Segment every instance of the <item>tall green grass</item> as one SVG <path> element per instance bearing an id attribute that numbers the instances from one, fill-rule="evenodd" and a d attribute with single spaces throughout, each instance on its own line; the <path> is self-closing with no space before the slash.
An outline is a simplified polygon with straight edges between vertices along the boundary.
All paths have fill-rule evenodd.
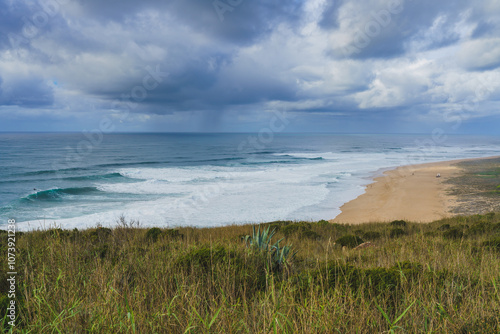
<path id="1" fill-rule="evenodd" d="M 148 229 L 124 224 L 112 229 L 102 228 L 69 231 L 56 229 L 30 232 L 19 236 L 17 241 L 18 293 L 18 325 L 12 329 L 3 320 L 1 327 L 17 333 L 315 333 L 500 333 L 500 242 L 500 214 L 492 214 L 453 218 L 427 224 L 401 223 L 372 223 L 360 225 L 341 225 L 324 222 L 274 222 L 261 225 L 261 229 L 275 229 L 275 241 L 284 238 L 282 244 L 293 245 L 289 252 L 298 252 L 287 260 L 287 270 L 274 270 L 272 264 L 271 252 L 258 252 L 247 246 L 243 237 L 252 233 L 252 225 L 211 228 Z M 0 307 L 5 315 L 7 285 L 5 260 L 0 270 Z M 370 241 L 374 247 L 354 249 L 361 241 Z M 340 245 L 345 235 L 357 242 Z M 6 252 L 6 238 L 2 235 L 2 255 Z"/>

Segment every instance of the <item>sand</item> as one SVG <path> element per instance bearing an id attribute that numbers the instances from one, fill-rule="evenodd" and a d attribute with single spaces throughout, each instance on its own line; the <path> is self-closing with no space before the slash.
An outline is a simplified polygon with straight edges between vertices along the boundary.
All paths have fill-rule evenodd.
<path id="1" fill-rule="evenodd" d="M 451 161 L 405 166 L 384 172 L 384 176 L 374 179 L 375 182 L 367 186 L 365 193 L 340 207 L 342 212 L 331 222 L 356 224 L 370 222 L 386 222 L 400 219 L 415 222 L 429 222 L 454 215 L 450 211 L 455 204 L 456 198 L 449 194 L 450 185 L 445 183 L 449 178 L 460 175 L 462 169 L 454 165 L 462 161 L 475 159 L 464 159 Z M 439 172 L 440 177 L 436 177 Z"/>

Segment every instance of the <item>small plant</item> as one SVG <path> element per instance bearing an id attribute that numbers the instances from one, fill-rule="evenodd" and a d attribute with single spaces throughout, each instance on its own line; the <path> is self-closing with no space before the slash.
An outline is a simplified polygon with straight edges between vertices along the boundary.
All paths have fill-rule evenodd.
<path id="1" fill-rule="evenodd" d="M 403 229 L 399 228 L 393 228 L 390 232 L 390 237 L 393 238 L 397 238 L 401 236 L 403 236 L 407 234 Z"/>
<path id="2" fill-rule="evenodd" d="M 460 229 L 455 227 L 448 230 L 443 233 L 443 237 L 447 239 L 459 239 L 463 237 L 463 231 Z"/>
<path id="3" fill-rule="evenodd" d="M 356 229 L 354 232 L 355 235 L 362 236 L 364 233 L 365 232 L 361 229 Z"/>
<path id="4" fill-rule="evenodd" d="M 272 255 L 273 263 L 279 267 L 280 269 L 284 266 L 295 256 L 297 252 L 295 252 L 291 253 L 291 245 L 287 245 L 281 248 L 280 248 L 279 244 L 281 240 L 278 240 L 272 247 Z"/>
<path id="5" fill-rule="evenodd" d="M 372 231 L 367 231 L 362 235 L 363 239 L 368 240 L 374 240 L 379 239 L 381 238 L 381 234 L 380 232 Z"/>
<path id="6" fill-rule="evenodd" d="M 205 271 L 211 268 L 213 264 L 222 262 L 228 257 L 234 257 L 233 253 L 228 251 L 222 246 L 219 245 L 214 247 L 205 246 L 199 247 L 195 247 L 191 249 L 177 260 L 178 264 L 186 268 L 193 266 L 203 268 Z"/>
<path id="7" fill-rule="evenodd" d="M 106 241 L 112 234 L 112 230 L 108 228 L 102 227 L 98 227 L 95 229 L 90 231 L 90 233 L 88 235 L 89 239 L 93 241 Z"/>
<path id="8" fill-rule="evenodd" d="M 150 228 L 146 233 L 146 239 L 150 241 L 155 242 L 157 241 L 159 237 L 162 233 L 161 229 L 154 227 L 155 228 Z"/>
<path id="9" fill-rule="evenodd" d="M 183 239 L 184 237 L 185 236 L 178 231 L 180 230 L 174 229 L 168 229 L 163 232 L 166 237 L 172 239 L 179 239 L 177 238 Z"/>
<path id="10" fill-rule="evenodd" d="M 281 232 L 287 237 L 288 237 L 293 234 L 299 232 L 303 233 L 311 230 L 312 225 L 311 223 L 303 222 L 298 222 L 300 223 L 296 223 L 290 224 L 282 228 Z"/>
<path id="11" fill-rule="evenodd" d="M 496 238 L 491 239 L 482 243 L 483 248 L 484 247 L 487 247 L 499 250 L 500 252 L 500 237 L 496 237 Z"/>
<path id="12" fill-rule="evenodd" d="M 391 321 L 390 318 L 384 310 L 377 304 L 376 305 L 379 311 L 380 311 L 387 322 L 389 326 L 389 333 L 393 334 L 395 329 L 404 329 L 401 327 L 396 325 L 405 315 L 413 305 L 415 302 L 414 300 L 394 321 Z"/>
<path id="13" fill-rule="evenodd" d="M 350 235 L 346 235 L 336 240 L 336 243 L 349 248 L 353 248 L 365 242 L 364 241 L 364 240 L 358 236 Z"/>
<path id="14" fill-rule="evenodd" d="M 311 239 L 313 240 L 317 240 L 321 239 L 321 236 L 319 234 L 314 231 L 310 230 L 305 230 L 299 235 L 303 238 Z"/>
<path id="15" fill-rule="evenodd" d="M 391 222 L 390 225 L 396 227 L 405 227 L 407 226 L 407 222 L 403 220 L 395 220 Z"/>
<path id="16" fill-rule="evenodd" d="M 127 229 L 139 228 L 141 224 L 140 223 L 138 220 L 133 220 L 127 221 L 125 217 L 124 215 L 120 216 L 116 222 L 117 223 L 117 227 Z"/>
<path id="17" fill-rule="evenodd" d="M 280 248 L 279 244 L 283 239 L 278 240 L 274 245 L 270 246 L 271 240 L 275 233 L 275 230 L 270 231 L 270 227 L 261 231 L 260 232 L 260 227 L 256 230 L 254 225 L 253 227 L 253 232 L 252 236 L 248 235 L 243 238 L 247 247 L 257 249 L 258 251 L 268 253 L 270 256 L 271 261 L 271 265 L 273 268 L 282 269 L 285 264 L 296 254 L 294 252 L 290 257 L 291 247 L 292 246 L 288 245 Z"/>
<path id="18" fill-rule="evenodd" d="M 450 229 L 451 228 L 450 224 L 445 224 L 441 225 L 438 229 L 440 231 L 445 231 Z"/>
<path id="19" fill-rule="evenodd" d="M 275 229 L 270 231 L 270 227 L 269 227 L 260 231 L 260 225 L 257 231 L 253 225 L 253 231 L 252 235 L 246 235 L 243 239 L 247 247 L 259 249 L 257 250 L 262 251 L 268 251 L 271 240 L 275 233 Z"/>
<path id="20" fill-rule="evenodd" d="M 473 224 L 468 228 L 467 233 L 468 236 L 472 236 L 484 234 L 488 232 L 491 228 L 491 224 L 489 223 L 483 222 L 479 222 Z"/>

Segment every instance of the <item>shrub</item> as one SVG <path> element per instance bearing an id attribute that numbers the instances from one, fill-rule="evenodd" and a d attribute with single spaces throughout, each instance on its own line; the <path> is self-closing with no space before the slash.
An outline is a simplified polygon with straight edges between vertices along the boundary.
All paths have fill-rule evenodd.
<path id="1" fill-rule="evenodd" d="M 146 239 L 153 242 L 156 242 L 161 234 L 162 234 L 162 232 L 159 228 L 155 227 L 154 228 L 150 228 L 146 233 Z"/>
<path id="2" fill-rule="evenodd" d="M 354 232 L 355 235 L 362 236 L 364 232 L 362 229 L 356 229 Z"/>
<path id="3" fill-rule="evenodd" d="M 443 231 L 448 230 L 451 228 L 450 224 L 445 224 L 441 225 L 438 229 L 439 231 Z"/>
<path id="4" fill-rule="evenodd" d="M 92 230 L 88 233 L 88 237 L 93 241 L 103 241 L 107 240 L 110 235 L 112 234 L 112 230 L 108 228 L 101 227 L 95 228 L 97 229 Z"/>
<path id="5" fill-rule="evenodd" d="M 330 225 L 330 222 L 329 222 L 325 220 L 319 220 L 317 224 L 321 226 L 326 226 Z"/>
<path id="6" fill-rule="evenodd" d="M 260 251 L 268 251 L 269 249 L 271 240 L 275 233 L 275 229 L 271 230 L 269 225 L 265 230 L 264 227 L 261 233 L 260 229 L 260 225 L 256 231 L 255 226 L 252 226 L 253 231 L 252 235 L 248 235 L 244 237 L 245 244 L 250 248 L 256 249 Z"/>
<path id="7" fill-rule="evenodd" d="M 300 235 L 301 237 L 310 239 L 314 240 L 318 240 L 321 239 L 321 236 L 317 233 L 315 231 L 309 230 L 304 230 Z"/>
<path id="8" fill-rule="evenodd" d="M 495 233 L 500 232 L 500 223 L 497 223 L 491 226 L 493 227 L 491 229 L 493 233 Z"/>
<path id="9" fill-rule="evenodd" d="M 292 221 L 284 221 L 278 220 L 280 221 L 274 221 L 269 223 L 263 224 L 261 225 L 265 225 L 276 231 L 280 231 L 282 227 L 284 227 L 290 224 L 294 224 L 293 223 Z"/>
<path id="10" fill-rule="evenodd" d="M 163 233 L 167 238 L 172 239 L 183 239 L 184 237 L 185 236 L 178 231 L 180 230 L 174 229 L 168 229 L 164 231 L 163 232 Z"/>
<path id="11" fill-rule="evenodd" d="M 109 252 L 109 245 L 107 244 L 103 244 L 95 247 L 93 251 L 94 255 L 102 259 L 104 259 Z"/>
<path id="12" fill-rule="evenodd" d="M 500 250 L 500 237 L 496 237 L 496 238 L 491 239 L 487 241 L 484 241 L 482 244 L 483 247 L 493 248 L 499 250 Z"/>
<path id="13" fill-rule="evenodd" d="M 407 222 L 403 220 L 395 220 L 391 222 L 390 225 L 396 227 L 405 227 L 407 226 Z"/>
<path id="14" fill-rule="evenodd" d="M 295 233 L 299 232 L 303 233 L 307 231 L 311 230 L 312 225 L 311 223 L 303 222 L 298 222 L 300 223 L 296 223 L 290 224 L 282 228 L 282 233 L 287 237 Z"/>
<path id="15" fill-rule="evenodd" d="M 364 240 L 357 236 L 351 235 L 346 235 L 336 240 L 336 243 L 346 247 L 353 248 L 365 242 L 364 241 Z"/>
<path id="16" fill-rule="evenodd" d="M 244 237 L 245 244 L 250 248 L 257 249 L 261 255 L 265 255 L 265 259 L 270 259 L 270 267 L 274 270 L 280 271 L 285 268 L 288 262 L 297 252 L 291 253 L 291 244 L 280 248 L 279 244 L 283 239 L 278 240 L 274 245 L 271 245 L 271 240 L 275 233 L 275 230 L 270 231 L 270 227 L 260 232 L 260 226 L 257 231 L 253 225 L 253 234 Z M 266 257 L 269 253 L 270 257 Z"/>
<path id="17" fill-rule="evenodd" d="M 443 233 L 443 237 L 447 239 L 459 239 L 463 237 L 463 233 L 461 229 L 457 228 L 451 228 Z"/>
<path id="18" fill-rule="evenodd" d="M 407 234 L 403 229 L 399 228 L 393 228 L 390 232 L 390 237 L 393 238 L 397 238 L 401 236 L 403 236 Z"/>
<path id="19" fill-rule="evenodd" d="M 472 225 L 470 227 L 467 231 L 467 235 L 469 235 L 471 236 L 484 234 L 490 230 L 491 228 L 491 224 L 489 223 L 481 222 L 477 222 L 479 223 L 475 223 Z"/>
<path id="20" fill-rule="evenodd" d="M 189 268 L 193 266 L 201 268 L 207 270 L 212 267 L 212 264 L 220 263 L 231 257 L 234 258 L 234 253 L 228 252 L 224 247 L 219 245 L 212 248 L 208 246 L 196 247 L 191 249 L 186 253 L 178 258 L 177 263 L 181 266 Z"/>
<path id="21" fill-rule="evenodd" d="M 404 262 L 397 263 L 390 268 L 384 268 L 380 267 L 365 269 L 355 267 L 351 265 L 344 265 L 332 262 L 327 266 L 326 277 L 326 283 L 329 288 L 333 288 L 338 285 L 346 285 L 355 290 L 363 289 L 366 292 L 378 295 L 382 293 L 391 294 L 395 293 L 397 288 L 406 282 L 416 279 L 423 273 L 423 267 L 420 263 Z M 317 271 L 310 274 L 315 278 L 322 275 L 325 271 Z"/>
<path id="22" fill-rule="evenodd" d="M 379 239 L 381 238 L 381 234 L 380 232 L 372 231 L 367 231 L 362 235 L 363 239 L 368 240 L 374 240 Z"/>

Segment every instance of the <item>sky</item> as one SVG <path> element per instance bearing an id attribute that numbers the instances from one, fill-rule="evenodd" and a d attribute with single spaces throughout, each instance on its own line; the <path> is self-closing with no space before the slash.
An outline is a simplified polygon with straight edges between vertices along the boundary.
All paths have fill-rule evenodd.
<path id="1" fill-rule="evenodd" d="M 277 132 L 430 133 L 498 134 L 500 122 L 500 0 L 337 0 L 274 1 L 258 0 L 141 0 L 1 0 L 0 5 L 0 131 L 9 131 L 230 132 L 256 132 L 267 128 Z"/>

